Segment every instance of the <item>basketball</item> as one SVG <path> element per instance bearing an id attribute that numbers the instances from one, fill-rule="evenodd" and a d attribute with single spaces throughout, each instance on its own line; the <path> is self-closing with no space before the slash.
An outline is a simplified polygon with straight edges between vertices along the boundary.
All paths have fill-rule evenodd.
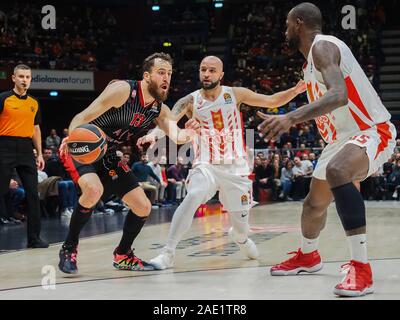
<path id="1" fill-rule="evenodd" d="M 90 164 L 99 160 L 103 157 L 107 149 L 107 143 L 105 134 L 100 128 L 95 125 L 91 124 L 84 124 L 76 128 L 70 133 L 68 143 L 68 149 L 70 154 L 74 160 L 82 164 Z"/>

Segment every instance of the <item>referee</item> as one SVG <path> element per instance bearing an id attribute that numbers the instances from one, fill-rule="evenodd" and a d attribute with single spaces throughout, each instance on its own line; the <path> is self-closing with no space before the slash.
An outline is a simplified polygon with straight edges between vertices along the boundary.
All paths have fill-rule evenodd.
<path id="1" fill-rule="evenodd" d="M 43 170 L 44 166 L 44 160 L 42 155 L 40 121 L 40 113 L 38 100 L 27 94 L 31 81 L 31 70 L 27 65 L 19 64 L 14 69 L 14 73 L 11 78 L 15 84 L 14 89 L 0 94 L 0 210 L 5 210 L 4 195 L 8 192 L 11 175 L 15 167 L 25 189 L 28 208 L 27 222 L 28 244 L 28 248 L 47 248 L 48 244 L 40 239 L 41 219 L 38 191 L 38 176 L 37 169 Z M 33 145 L 37 152 L 36 164 L 33 152 Z"/>

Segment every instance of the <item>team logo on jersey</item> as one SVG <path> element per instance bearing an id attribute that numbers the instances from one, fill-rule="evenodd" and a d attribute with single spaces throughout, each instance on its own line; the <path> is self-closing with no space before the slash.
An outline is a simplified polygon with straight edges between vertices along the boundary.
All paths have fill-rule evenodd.
<path id="1" fill-rule="evenodd" d="M 225 104 L 229 104 L 232 103 L 232 98 L 230 94 L 228 93 L 224 93 L 223 98 L 224 96 Z"/>
<path id="2" fill-rule="evenodd" d="M 249 200 L 248 195 L 245 194 L 241 196 L 241 201 L 242 205 L 247 205 L 249 204 Z"/>
<path id="3" fill-rule="evenodd" d="M 132 90 L 131 97 L 133 99 L 135 99 L 137 92 L 136 90 Z"/>
<path id="4" fill-rule="evenodd" d="M 31 112 L 35 112 L 35 108 L 32 106 L 30 107 L 31 111 Z"/>
<path id="5" fill-rule="evenodd" d="M 216 112 L 211 111 L 212 118 L 214 129 L 221 131 L 223 128 L 224 130 L 224 123 L 221 109 Z"/>

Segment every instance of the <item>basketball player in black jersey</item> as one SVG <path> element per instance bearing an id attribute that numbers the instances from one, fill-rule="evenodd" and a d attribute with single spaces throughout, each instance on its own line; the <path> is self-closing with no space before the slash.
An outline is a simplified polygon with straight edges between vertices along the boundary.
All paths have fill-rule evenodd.
<path id="1" fill-rule="evenodd" d="M 116 154 L 118 146 L 148 126 L 154 121 L 174 142 L 181 144 L 188 142 L 199 127 L 198 123 L 194 120 L 189 120 L 186 124 L 184 129 L 179 129 L 175 123 L 171 121 L 169 108 L 161 102 L 166 100 L 170 84 L 172 72 L 172 60 L 169 55 L 162 53 L 156 53 L 143 60 L 143 81 L 127 80 L 112 81 L 91 105 L 73 118 L 69 128 L 70 132 L 79 125 L 90 123 L 97 125 L 104 131 L 107 136 L 108 149 L 104 157 L 100 160 L 90 165 L 83 165 L 76 162 L 65 152 L 66 141 L 63 141 L 63 146 L 60 151 L 64 164 L 81 188 L 82 193 L 71 217 L 68 236 L 59 253 L 60 258 L 59 267 L 63 273 L 77 273 L 77 248 L 80 231 L 90 218 L 94 207 L 100 198 L 106 199 L 112 194 L 119 196 L 131 208 L 125 219 L 122 238 L 114 253 L 113 266 L 121 270 L 136 270 L 145 271 L 155 269 L 134 255 L 131 246 L 142 228 L 151 210 L 151 204 L 129 167 L 122 164 Z"/>

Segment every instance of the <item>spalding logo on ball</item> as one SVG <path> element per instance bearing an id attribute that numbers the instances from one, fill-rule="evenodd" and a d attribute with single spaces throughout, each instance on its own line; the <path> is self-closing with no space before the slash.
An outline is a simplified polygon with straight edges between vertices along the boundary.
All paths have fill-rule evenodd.
<path id="1" fill-rule="evenodd" d="M 106 135 L 100 128 L 95 125 L 91 124 L 85 124 L 75 128 L 70 134 L 68 141 L 68 146 L 69 152 L 73 159 L 78 162 L 82 164 L 90 164 L 99 160 L 103 157 L 107 150 L 107 146 Z"/>

